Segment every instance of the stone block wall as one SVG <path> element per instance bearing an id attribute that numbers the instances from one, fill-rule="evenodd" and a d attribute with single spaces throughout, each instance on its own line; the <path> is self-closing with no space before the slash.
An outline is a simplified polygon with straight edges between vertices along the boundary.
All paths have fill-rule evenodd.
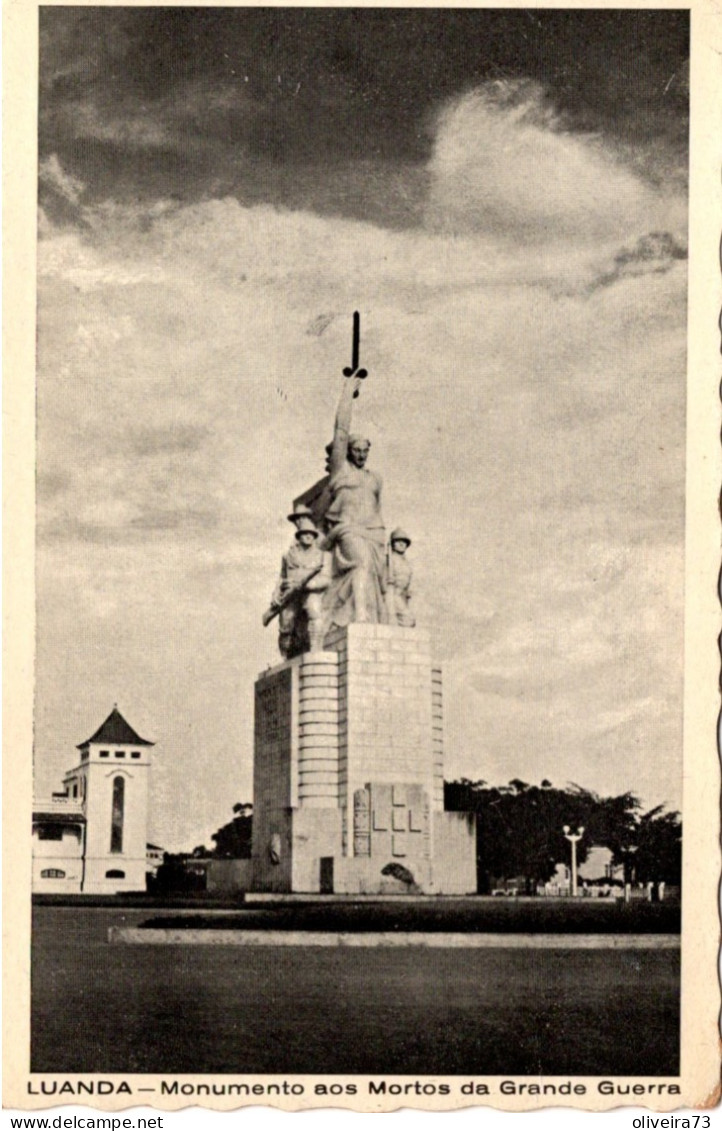
<path id="1" fill-rule="evenodd" d="M 253 890 L 286 892 L 291 890 L 292 842 L 290 814 L 297 801 L 298 753 L 298 687 L 297 662 L 289 661 L 260 675 L 255 686 L 254 741 L 254 803 L 252 861 Z"/>
<path id="2" fill-rule="evenodd" d="M 257 679 L 255 687 L 254 736 L 255 755 L 254 760 L 254 805 L 263 808 L 287 808 L 297 803 L 298 698 L 298 681 L 292 660 L 266 672 Z"/>
<path id="3" fill-rule="evenodd" d="M 475 813 L 449 812 L 437 812 L 433 814 L 434 828 L 434 855 L 432 868 L 433 880 L 433 892 L 441 894 L 474 894 L 477 890 L 476 859 L 476 817 Z"/>
<path id="4" fill-rule="evenodd" d="M 444 806 L 439 787 L 434 788 L 435 760 L 442 748 L 434 746 L 434 733 L 439 734 L 440 713 L 437 709 L 437 732 L 432 728 L 432 706 L 433 696 L 429 634 L 422 630 L 389 625 L 350 624 L 347 628 L 335 630 L 327 636 L 324 648 L 338 652 L 339 659 L 339 799 L 345 815 L 347 848 L 351 824 L 354 792 L 370 781 L 381 783 L 415 782 L 427 790 L 433 806 Z"/>
<path id="5" fill-rule="evenodd" d="M 293 839 L 292 832 L 292 810 L 259 806 L 258 816 L 254 810 L 252 853 L 252 886 L 254 891 L 273 892 L 292 892 Z"/>
<path id="6" fill-rule="evenodd" d="M 474 892 L 476 884 L 474 835 L 463 815 L 443 813 L 443 713 L 441 669 L 432 663 L 429 634 L 423 630 L 391 625 L 352 624 L 327 634 L 323 651 L 303 654 L 263 673 L 256 682 L 254 776 L 253 889 L 261 891 L 321 891 L 376 892 L 403 890 L 403 881 L 381 872 L 386 865 L 396 863 L 411 873 L 422 891 Z"/>
<path id="7" fill-rule="evenodd" d="M 443 696 L 442 673 L 441 667 L 436 664 L 431 671 L 432 725 L 433 774 L 432 808 L 436 811 L 442 811 L 444 807 L 444 756 L 443 733 Z"/>
<path id="8" fill-rule="evenodd" d="M 432 862 L 426 858 L 406 862 L 405 866 L 412 873 L 415 883 L 413 888 L 391 875 L 384 875 L 382 871 L 383 863 L 380 858 L 360 857 L 342 857 L 335 862 L 334 882 L 335 892 L 348 895 L 359 894 L 412 894 L 418 892 L 428 893 L 432 891 Z"/>
<path id="9" fill-rule="evenodd" d="M 395 783 L 391 785 L 372 782 L 354 793 L 353 833 L 353 856 L 381 858 L 382 864 L 396 860 L 401 863 L 408 859 L 427 859 L 431 856 L 429 800 L 426 792 L 418 783 Z"/>
<path id="10" fill-rule="evenodd" d="M 244 892 L 251 890 L 252 882 L 252 859 L 214 859 L 209 862 L 207 870 L 207 892 L 213 894 L 232 894 Z"/>
<path id="11" fill-rule="evenodd" d="M 339 712 L 338 654 L 333 652 L 312 652 L 298 658 L 298 719 L 299 725 L 298 748 L 298 803 L 301 808 L 338 806 L 339 793 Z"/>
<path id="12" fill-rule="evenodd" d="M 315 806 L 296 809 L 292 815 L 293 858 L 292 863 L 292 891 L 317 893 L 321 891 L 322 859 L 332 859 L 333 887 L 337 891 L 335 871 L 342 854 L 342 816 L 340 808 L 324 809 Z"/>

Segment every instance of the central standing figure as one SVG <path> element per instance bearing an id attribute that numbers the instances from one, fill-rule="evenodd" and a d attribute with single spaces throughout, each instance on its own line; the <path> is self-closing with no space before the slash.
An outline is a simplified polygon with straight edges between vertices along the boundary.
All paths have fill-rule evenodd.
<path id="1" fill-rule="evenodd" d="M 380 476 L 366 467 L 371 441 L 360 435 L 351 433 L 353 395 L 362 385 L 358 377 L 351 379 L 345 378 L 337 412 L 329 462 L 329 480 L 319 507 L 326 534 L 325 548 L 333 553 L 332 581 L 324 596 L 328 625 L 345 626 L 351 623 L 388 623 L 385 599 L 386 583 L 386 540 L 381 508 L 382 482 Z"/>

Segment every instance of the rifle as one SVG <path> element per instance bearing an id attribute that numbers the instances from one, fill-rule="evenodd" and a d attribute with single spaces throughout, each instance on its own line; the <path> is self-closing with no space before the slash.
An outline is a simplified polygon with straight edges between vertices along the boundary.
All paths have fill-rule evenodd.
<path id="1" fill-rule="evenodd" d="M 308 582 L 322 570 L 323 566 L 323 562 L 313 569 L 302 581 L 291 587 L 275 602 L 264 613 L 261 620 L 265 628 L 293 598 L 307 587 Z"/>
<path id="2" fill-rule="evenodd" d="M 395 592 L 393 582 L 393 565 L 390 536 L 386 542 L 386 591 L 384 595 L 386 608 L 390 624 L 396 623 Z"/>

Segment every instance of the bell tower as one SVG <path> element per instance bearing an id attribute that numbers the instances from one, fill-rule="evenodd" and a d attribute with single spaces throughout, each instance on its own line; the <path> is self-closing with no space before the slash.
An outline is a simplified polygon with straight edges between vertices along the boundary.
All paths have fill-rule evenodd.
<path id="1" fill-rule="evenodd" d="M 84 867 L 81 890 L 88 894 L 109 894 L 121 891 L 144 891 L 145 887 L 150 751 L 153 743 L 139 736 L 119 712 L 116 705 L 100 728 L 88 739 L 79 745 L 80 763 L 65 775 L 64 784 L 69 796 L 79 798 L 86 820 Z"/>

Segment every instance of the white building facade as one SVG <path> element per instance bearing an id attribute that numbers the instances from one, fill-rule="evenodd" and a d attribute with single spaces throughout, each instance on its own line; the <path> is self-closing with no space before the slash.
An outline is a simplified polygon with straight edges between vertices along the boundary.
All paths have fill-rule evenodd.
<path id="1" fill-rule="evenodd" d="M 87 740 L 78 746 L 79 762 L 64 775 L 64 790 L 36 803 L 33 814 L 33 892 L 112 894 L 127 891 L 144 891 L 146 887 L 148 807 L 151 742 L 140 737 L 115 707 L 102 726 Z"/>

